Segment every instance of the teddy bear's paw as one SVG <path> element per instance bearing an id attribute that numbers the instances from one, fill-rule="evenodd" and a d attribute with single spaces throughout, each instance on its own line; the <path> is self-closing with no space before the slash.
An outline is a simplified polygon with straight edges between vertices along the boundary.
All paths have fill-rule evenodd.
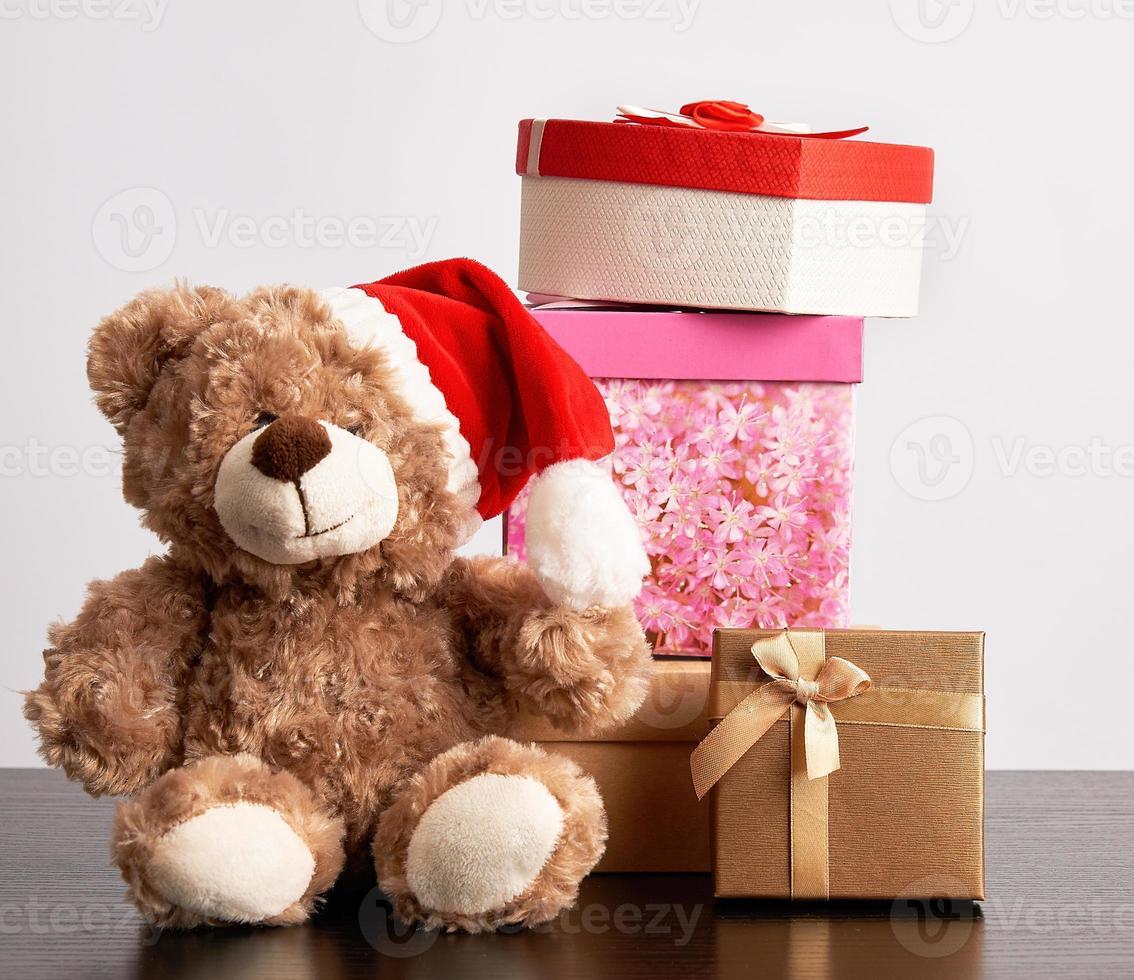
<path id="1" fill-rule="evenodd" d="M 406 882 L 422 906 L 447 914 L 478 916 L 498 910 L 531 887 L 554 850 L 563 829 L 564 812 L 542 782 L 529 776 L 480 773 L 451 788 L 429 806 L 410 840 L 406 861 Z"/>
<path id="2" fill-rule="evenodd" d="M 576 900 L 578 884 L 598 860 L 605 844 L 605 817 L 595 784 L 568 760 L 501 738 L 492 737 L 458 746 L 436 758 L 381 818 L 374 848 L 380 883 L 402 918 L 431 927 L 478 932 L 509 924 L 533 925 L 551 920 Z"/>
<path id="3" fill-rule="evenodd" d="M 166 902 L 207 919 L 238 923 L 259 923 L 275 918 L 300 901 L 314 872 L 315 860 L 309 849 L 276 810 L 258 804 L 234 803 L 211 808 L 168 831 L 155 842 L 148 873 L 153 888 Z"/>
<path id="4" fill-rule="evenodd" d="M 594 606 L 612 608 L 627 605 L 641 592 L 642 582 L 650 568 L 639 530 L 606 469 L 589 460 L 577 459 L 550 466 L 532 481 L 525 526 L 527 561 L 552 602 L 579 610 Z"/>
<path id="5" fill-rule="evenodd" d="M 139 909 L 151 921 L 163 926 L 191 927 L 203 924 L 293 924 L 308 918 L 318 895 L 332 884 L 342 866 L 342 822 L 321 812 L 309 789 L 287 773 L 275 772 L 249 755 L 213 757 L 166 774 L 134 801 L 120 806 L 116 819 L 113 853 Z"/>

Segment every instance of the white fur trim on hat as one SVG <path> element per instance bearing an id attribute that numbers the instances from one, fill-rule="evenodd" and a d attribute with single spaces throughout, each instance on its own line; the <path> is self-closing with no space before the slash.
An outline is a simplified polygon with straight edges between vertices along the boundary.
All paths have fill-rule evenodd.
<path id="1" fill-rule="evenodd" d="M 447 488 L 465 504 L 470 513 L 464 536 L 466 542 L 482 524 L 476 509 L 481 493 L 478 470 L 468 442 L 460 432 L 458 420 L 447 407 L 443 394 L 432 382 L 428 369 L 418 358 L 416 344 L 405 333 L 398 317 L 386 310 L 379 300 L 356 288 L 323 289 L 319 294 L 330 306 L 334 317 L 342 322 L 353 342 L 363 346 L 372 346 L 383 351 L 396 378 L 400 395 L 410 406 L 419 422 L 441 425 L 444 444 L 450 458 Z"/>
<path id="2" fill-rule="evenodd" d="M 528 562 L 551 600 L 578 609 L 597 606 L 611 608 L 628 604 L 641 592 L 642 582 L 650 568 L 637 525 L 619 493 L 607 468 L 590 460 L 576 459 L 554 464 L 533 479 L 528 504 L 525 535 Z"/>

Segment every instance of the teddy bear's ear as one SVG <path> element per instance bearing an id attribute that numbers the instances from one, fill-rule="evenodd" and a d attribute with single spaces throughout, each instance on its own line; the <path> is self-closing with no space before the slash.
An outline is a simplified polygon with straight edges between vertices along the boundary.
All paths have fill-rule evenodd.
<path id="1" fill-rule="evenodd" d="M 124 307 L 104 319 L 95 330 L 89 345 L 87 373 L 98 407 L 120 433 L 124 433 L 134 415 L 145 406 L 151 390 L 164 366 L 187 354 L 196 336 L 210 325 L 232 314 L 233 298 L 222 290 L 211 287 L 195 287 L 180 284 L 171 289 L 154 289 L 142 293 Z"/>

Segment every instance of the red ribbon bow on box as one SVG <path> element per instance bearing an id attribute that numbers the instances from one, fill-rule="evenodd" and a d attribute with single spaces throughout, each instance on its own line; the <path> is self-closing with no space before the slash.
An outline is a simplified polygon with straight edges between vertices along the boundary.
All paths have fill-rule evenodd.
<path id="1" fill-rule="evenodd" d="M 852 137 L 867 131 L 869 127 L 861 127 L 849 130 L 812 133 L 805 124 L 785 122 L 769 122 L 760 114 L 753 111 L 745 104 L 722 100 L 707 100 L 687 104 L 681 107 L 679 114 L 627 105 L 618 106 L 619 122 L 678 128 L 690 128 L 732 132 L 751 132 L 775 135 L 789 135 L 808 138 L 841 139 Z"/>

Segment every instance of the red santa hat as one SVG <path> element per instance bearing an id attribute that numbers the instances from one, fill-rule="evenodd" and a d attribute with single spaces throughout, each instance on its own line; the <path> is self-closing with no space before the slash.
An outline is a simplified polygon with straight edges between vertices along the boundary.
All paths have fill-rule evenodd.
<path id="1" fill-rule="evenodd" d="M 369 284 L 324 291 L 323 295 L 354 341 L 384 350 L 402 395 L 421 421 L 440 425 L 449 455 L 449 488 L 468 507 L 469 538 L 481 521 L 501 514 L 533 476 L 527 523 L 527 556 L 552 599 L 577 606 L 622 604 L 637 594 L 648 566 L 637 527 L 602 464 L 614 447 L 605 400 L 581 368 L 546 332 L 501 279 L 475 260 L 453 259 L 423 265 Z"/>

